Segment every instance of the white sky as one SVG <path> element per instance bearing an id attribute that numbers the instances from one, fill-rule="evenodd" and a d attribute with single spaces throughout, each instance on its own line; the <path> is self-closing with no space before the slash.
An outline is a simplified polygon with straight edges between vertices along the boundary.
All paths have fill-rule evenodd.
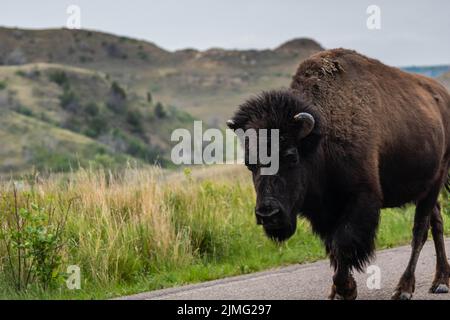
<path id="1" fill-rule="evenodd" d="M 450 0 L 344 0 L 340 1 L 324 0 L 221 0 L 109 0 L 38 0 L 0 0 L 0 25 L 27 28 L 52 28 L 65 26 L 67 18 L 66 8 L 73 3 L 81 8 L 81 23 L 83 28 L 103 31 L 151 41 L 164 48 L 171 50 L 189 47 L 204 49 L 212 47 L 237 48 L 273 48 L 286 41 L 296 37 L 311 37 L 327 48 L 342 47 L 354 49 L 389 64 L 401 66 L 412 65 L 450 64 Z M 366 26 L 367 15 L 366 8 L 373 4 L 381 7 L 381 30 L 368 30 Z"/>

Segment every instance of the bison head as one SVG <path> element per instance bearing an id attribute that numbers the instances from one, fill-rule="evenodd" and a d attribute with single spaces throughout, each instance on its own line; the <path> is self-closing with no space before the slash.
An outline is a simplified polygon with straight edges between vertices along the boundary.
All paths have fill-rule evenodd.
<path id="1" fill-rule="evenodd" d="M 262 164 L 258 163 L 249 163 L 249 153 L 253 152 L 246 143 L 244 149 L 247 168 L 252 172 L 253 181 L 257 196 L 255 212 L 257 223 L 263 226 L 267 236 L 276 241 L 284 241 L 293 235 L 296 229 L 297 216 L 301 209 L 304 197 L 310 180 L 311 156 L 316 148 L 320 139 L 318 117 L 313 109 L 297 93 L 290 91 L 273 91 L 264 93 L 247 101 L 239 107 L 233 118 L 227 121 L 227 126 L 234 130 L 241 129 L 245 131 L 253 128 L 257 133 L 259 129 L 278 129 L 279 139 L 279 169 L 274 175 L 261 175 Z"/>

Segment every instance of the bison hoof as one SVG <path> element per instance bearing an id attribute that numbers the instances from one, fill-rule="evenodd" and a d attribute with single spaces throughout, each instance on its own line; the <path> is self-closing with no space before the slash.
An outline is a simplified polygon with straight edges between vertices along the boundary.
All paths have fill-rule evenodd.
<path id="1" fill-rule="evenodd" d="M 449 288 L 447 284 L 437 283 L 435 284 L 433 284 L 429 291 L 430 293 L 437 294 L 447 293 L 449 292 Z"/>
<path id="2" fill-rule="evenodd" d="M 333 298 L 331 299 L 334 300 L 345 300 L 344 297 L 338 294 L 335 294 Z"/>
<path id="3" fill-rule="evenodd" d="M 328 298 L 331 300 L 355 300 L 357 297 L 357 291 L 356 287 L 350 289 L 342 290 L 342 292 L 337 292 L 335 285 L 333 285 L 331 291 L 331 292 Z"/>
<path id="4" fill-rule="evenodd" d="M 391 298 L 393 300 L 411 300 L 412 296 L 412 293 L 408 292 L 403 292 L 396 290 L 393 294 Z"/>

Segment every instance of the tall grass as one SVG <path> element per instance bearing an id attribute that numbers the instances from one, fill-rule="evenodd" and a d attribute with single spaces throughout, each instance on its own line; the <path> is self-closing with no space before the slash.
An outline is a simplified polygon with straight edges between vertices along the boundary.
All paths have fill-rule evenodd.
<path id="1" fill-rule="evenodd" d="M 78 265 L 81 271 L 81 290 L 68 290 L 63 280 L 56 286 L 43 286 L 38 281 L 18 291 L 8 276 L 8 247 L 0 240 L 0 298 L 105 298 L 147 290 L 195 282 L 254 271 L 286 264 L 314 261 L 325 256 L 321 243 L 311 232 L 307 222 L 300 219 L 298 230 L 294 237 L 282 245 L 274 244 L 264 236 L 263 232 L 255 223 L 253 212 L 255 196 L 248 172 L 239 166 L 224 166 L 182 173 L 168 173 L 156 168 L 143 170 L 131 169 L 118 173 L 103 171 L 82 170 L 66 175 L 50 177 L 46 179 L 28 179 L 16 184 L 19 208 L 26 208 L 28 202 L 45 213 L 56 207 L 52 212 L 57 216 L 67 215 L 58 245 L 60 263 L 55 266 L 54 274 L 64 274 L 68 265 Z M 379 249 L 409 242 L 412 224 L 413 210 L 408 208 L 403 210 L 387 210 L 383 213 L 378 240 Z M 0 185 L 1 201 L 11 196 L 15 189 L 8 180 Z M 13 213 L 0 203 L 1 231 L 7 234 L 8 228 L 4 218 Z M 446 230 L 450 231 L 449 219 L 445 219 Z M 49 226 L 42 231 L 48 235 Z M 448 196 L 445 199 L 448 211 Z M 68 212 L 60 208 L 68 208 Z"/>

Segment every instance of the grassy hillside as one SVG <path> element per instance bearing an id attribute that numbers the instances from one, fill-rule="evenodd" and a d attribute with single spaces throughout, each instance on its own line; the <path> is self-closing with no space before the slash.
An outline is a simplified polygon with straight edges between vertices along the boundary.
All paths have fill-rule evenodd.
<path id="1" fill-rule="evenodd" d="M 129 170 L 121 174 L 113 175 L 100 171 L 80 171 L 75 174 L 51 177 L 47 179 L 16 182 L 17 196 L 10 182 L 0 184 L 0 209 L 2 225 L 0 231 L 0 298 L 105 298 L 247 273 L 287 264 L 312 262 L 325 256 L 321 243 L 311 232 L 309 224 L 301 219 L 295 236 L 282 245 L 275 244 L 265 237 L 260 226 L 256 226 L 254 214 L 255 197 L 249 172 L 242 166 L 219 166 L 181 174 L 169 173 L 158 170 Z M 414 208 L 384 210 L 377 240 L 378 250 L 410 242 Z M 81 273 L 81 290 L 68 290 L 65 285 L 66 271 L 68 265 L 78 265 Z M 442 200 L 445 212 L 444 221 L 446 233 L 450 234 L 449 199 L 447 195 Z"/>
<path id="2" fill-rule="evenodd" d="M 145 96 L 150 89 L 156 99 L 170 105 L 175 105 L 206 121 L 211 125 L 222 124 L 232 113 L 236 105 L 251 93 L 264 89 L 289 85 L 291 75 L 301 60 L 322 49 L 315 41 L 308 39 L 294 39 L 274 49 L 260 50 L 232 50 L 214 49 L 199 51 L 191 49 L 169 52 L 148 42 L 93 31 L 60 29 L 44 30 L 28 30 L 0 28 L 0 64 L 11 65 L 40 62 L 55 63 L 80 67 L 100 71 L 107 74 L 141 96 Z"/>
<path id="3" fill-rule="evenodd" d="M 152 164 L 157 162 L 165 166 L 170 166 L 168 159 L 171 145 L 170 136 L 173 129 L 181 127 L 191 128 L 194 117 L 206 121 L 206 126 L 223 127 L 226 120 L 240 103 L 250 94 L 264 89 L 285 86 L 289 84 L 291 74 L 299 62 L 322 47 L 311 39 L 296 39 L 286 43 L 275 49 L 259 50 L 233 50 L 213 49 L 202 51 L 188 49 L 172 52 L 162 49 L 151 43 L 94 31 L 61 29 L 41 30 L 28 30 L 0 27 L 0 111 L 2 127 L 0 131 L 3 148 L 0 152 L 0 174 L 16 174 L 30 171 L 34 168 L 40 171 L 66 171 L 74 167 L 91 165 L 115 168 L 131 160 L 140 164 Z"/>
<path id="4" fill-rule="evenodd" d="M 55 126 L 35 118 L 8 111 L 2 111 L 0 119 L 0 136 L 2 140 L 2 148 L 0 152 L 0 171 L 4 174 L 11 173 L 15 175 L 27 173 L 33 170 L 40 172 L 50 171 L 66 171 L 77 168 L 80 164 L 84 166 L 101 166 L 112 167 L 126 163 L 127 156 L 119 154 L 114 154 L 110 148 L 88 137 Z"/>
<path id="5" fill-rule="evenodd" d="M 71 168 L 89 164 L 102 165 L 112 168 L 131 160 L 144 164 L 153 164 L 157 162 L 163 165 L 170 164 L 167 160 L 170 150 L 170 132 L 177 127 L 191 127 L 193 118 L 189 115 L 175 108 L 154 101 L 149 91 L 146 96 L 141 96 L 101 72 L 85 69 L 53 64 L 38 63 L 18 66 L 0 66 L 0 137 L 2 141 L 2 149 L 0 153 L 0 173 L 19 172 L 30 170 L 33 166 L 40 171 L 66 171 Z"/>

